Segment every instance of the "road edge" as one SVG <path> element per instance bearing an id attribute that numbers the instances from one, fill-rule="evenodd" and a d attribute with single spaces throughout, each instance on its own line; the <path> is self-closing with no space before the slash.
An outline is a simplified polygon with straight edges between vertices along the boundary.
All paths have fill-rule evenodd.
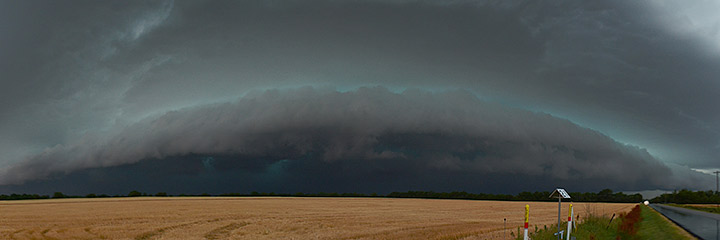
<path id="1" fill-rule="evenodd" d="M 677 222 L 667 217 L 667 216 L 660 212 L 655 210 L 654 206 L 650 205 L 649 208 L 650 209 L 654 212 L 660 215 L 661 217 L 667 221 L 671 222 L 674 226 L 689 236 L 693 237 L 696 239 L 702 239 L 700 237 L 686 229 L 686 228 Z"/>

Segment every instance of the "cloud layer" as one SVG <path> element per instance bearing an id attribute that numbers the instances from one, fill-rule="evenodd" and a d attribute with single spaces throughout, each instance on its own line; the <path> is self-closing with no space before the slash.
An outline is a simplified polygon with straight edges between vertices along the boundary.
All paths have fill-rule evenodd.
<path id="1" fill-rule="evenodd" d="M 72 172 L 83 169 L 115 166 L 162 159 L 181 159 L 190 156 L 219 156 L 222 169 L 263 170 L 275 164 L 294 164 L 309 165 L 324 164 L 334 167 L 314 172 L 319 177 L 361 171 L 368 178 L 385 175 L 422 179 L 433 174 L 471 174 L 479 176 L 497 175 L 546 178 L 548 182 L 559 181 L 605 181 L 605 186 L 626 189 L 651 189 L 670 185 L 673 180 L 671 170 L 640 148 L 621 144 L 600 133 L 543 113 L 536 113 L 485 102 L 466 91 L 444 91 L 436 93 L 413 89 L 398 93 L 379 87 L 346 92 L 306 87 L 297 89 L 254 92 L 232 103 L 205 105 L 169 112 L 160 116 L 148 118 L 108 136 L 87 136 L 69 144 L 55 146 L 8 169 L 2 175 L 2 184 L 19 183 L 39 177 L 47 177 L 59 172 Z M 308 169 L 290 169 L 289 175 L 301 175 Z M 210 162 L 203 160 L 206 168 Z M 170 166 L 174 161 L 164 161 Z"/>
<path id="2" fill-rule="evenodd" d="M 29 1 L 0 1 L 0 136 L 0 167 L 8 174 L 3 182 L 14 183 L 90 168 L 120 169 L 123 163 L 142 168 L 158 157 L 190 159 L 192 154 L 229 152 L 217 164 L 236 159 L 256 159 L 283 140 L 292 145 L 268 153 L 266 164 L 308 154 L 320 162 L 339 163 L 338 159 L 394 159 L 410 168 L 411 162 L 399 161 L 423 153 L 419 166 L 446 171 L 450 177 L 455 169 L 486 173 L 518 173 L 562 179 L 601 177 L 608 180 L 611 174 L 585 170 L 603 162 L 619 169 L 616 177 L 634 183 L 639 181 L 625 175 L 626 166 L 647 164 L 661 176 L 669 167 L 674 176 L 693 175 L 687 168 L 714 169 L 720 156 L 720 115 L 713 103 L 720 102 L 720 30 L 719 5 L 713 2 L 633 1 L 576 2 L 498 1 L 465 0 L 453 1 L 171 1 L 113 3 L 90 1 L 62 2 L 37 0 Z M 153 133 L 151 121 L 204 119 L 194 114 L 214 108 L 227 115 L 249 99 L 236 100 L 250 92 L 270 89 L 285 97 L 301 97 L 299 86 L 313 86 L 315 94 L 330 98 L 329 90 L 317 90 L 329 86 L 371 102 L 373 97 L 355 91 L 362 86 L 382 86 L 394 93 L 421 88 L 425 98 L 448 98 L 451 94 L 480 96 L 482 111 L 496 117 L 498 128 L 461 122 L 480 116 L 428 117 L 426 132 L 413 132 L 397 121 L 380 120 L 390 109 L 369 109 L 367 122 L 379 125 L 360 132 L 361 123 L 347 122 L 347 130 L 341 126 L 346 119 L 319 110 L 315 114 L 326 118 L 327 126 L 318 123 L 313 130 L 294 129 L 277 120 L 277 129 L 299 139 L 284 139 L 281 132 L 270 134 L 208 120 L 207 133 L 191 132 L 217 142 L 182 141 L 180 126 Z M 689 177 L 663 181 L 651 176 L 646 186 L 667 189 L 685 187 L 705 189 L 702 178 Z M 559 139 L 523 119 L 502 114 L 520 114 L 552 126 Z M 563 169 L 559 163 L 588 155 L 594 159 L 570 169 Z M 607 136 L 575 141 L 582 130 Z M 270 144 L 262 148 L 237 139 L 256 138 Z M 432 101 L 410 98 L 407 92 L 395 97 L 432 106 Z M 648 150 L 627 150 L 635 147 L 611 148 L 615 141 Z M 468 149 L 439 144 L 446 142 L 456 145 L 468 140 Z M 566 120 L 543 120 L 543 112 Z M 393 144 L 412 146 L 413 150 L 396 149 Z M 224 128 L 243 133 L 232 138 Z M 429 145 L 448 147 L 431 153 Z M 431 137 L 435 130 L 450 134 Z M 557 147 L 576 142 L 584 146 Z M 400 111 L 410 118 L 420 114 Z M 522 133 L 541 140 L 524 139 Z M 474 160 L 472 152 L 486 160 Z M 178 140 L 167 139 L 172 132 Z M 445 139 L 437 143 L 427 139 Z M 413 109 L 403 105 L 400 110 Z"/>

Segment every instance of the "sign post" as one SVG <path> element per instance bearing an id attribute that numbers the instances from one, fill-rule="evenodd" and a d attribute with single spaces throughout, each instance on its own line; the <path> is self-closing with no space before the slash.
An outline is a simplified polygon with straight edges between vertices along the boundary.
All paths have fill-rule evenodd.
<path id="1" fill-rule="evenodd" d="M 525 215 L 524 232 L 524 240 L 529 240 L 528 232 L 528 228 L 529 224 L 528 225 L 529 219 L 529 205 L 526 204 L 525 209 Z"/>
<path id="2" fill-rule="evenodd" d="M 573 214 L 573 207 L 571 202 L 569 206 L 569 209 L 568 214 L 569 212 L 568 218 L 568 222 L 567 235 L 566 240 L 570 240 L 570 236 L 572 228 L 573 222 L 572 216 Z"/>
<path id="3" fill-rule="evenodd" d="M 556 188 L 551 194 L 549 197 L 552 198 L 558 197 L 558 224 L 557 228 L 558 228 L 556 235 L 558 236 L 558 240 L 562 240 L 563 232 L 561 229 L 561 202 L 563 198 L 570 199 L 570 195 L 567 193 L 565 189 L 561 188 Z"/>

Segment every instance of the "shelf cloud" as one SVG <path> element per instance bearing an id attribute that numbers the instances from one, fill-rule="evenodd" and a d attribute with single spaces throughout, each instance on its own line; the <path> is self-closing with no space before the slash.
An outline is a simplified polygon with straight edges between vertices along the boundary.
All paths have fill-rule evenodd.
<path id="1" fill-rule="evenodd" d="M 157 182 L 185 182 L 188 187 L 178 186 L 178 193 L 215 186 L 218 192 L 228 192 L 239 186 L 224 184 L 238 179 L 259 184 L 254 191 L 273 188 L 293 192 L 306 186 L 335 184 L 341 191 L 375 191 L 379 188 L 496 191 L 495 185 L 540 184 L 578 184 L 579 188 L 595 191 L 608 187 L 618 190 L 671 190 L 677 188 L 708 189 L 715 178 L 701 172 L 716 169 L 720 151 L 720 113 L 713 103 L 720 102 L 720 29 L 720 4 L 709 1 L 686 2 L 666 1 L 541 2 L 533 1 L 372 1 L 131 1 L 120 3 L 76 0 L 69 2 L 36 0 L 28 1 L 0 1 L 0 159 L 0 191 L 78 187 L 80 195 L 96 183 L 129 187 Z M 145 174 L 153 169 L 170 169 L 164 174 Z M 529 185 L 506 191 L 537 189 Z M 213 169 L 213 176 L 205 180 L 206 169 Z"/>
<path id="2" fill-rule="evenodd" d="M 303 86 L 297 89 L 256 91 L 230 103 L 203 105 L 185 108 L 148 118 L 107 135 L 89 133 L 84 137 L 64 145 L 57 145 L 27 159 L 3 172 L 1 182 L 16 184 L 62 172 L 71 172 L 91 168 L 109 167 L 165 159 L 164 164 L 173 165 L 172 159 L 193 156 L 219 156 L 224 169 L 256 170 L 266 174 L 270 166 L 277 164 L 292 166 L 323 164 L 331 167 L 324 172 L 307 174 L 352 175 L 359 171 L 370 179 L 377 175 L 407 176 L 422 182 L 426 175 L 455 173 L 477 175 L 477 180 L 489 175 L 544 177 L 549 181 L 565 181 L 602 180 L 608 188 L 652 189 L 667 186 L 674 181 L 671 169 L 640 148 L 619 143 L 603 134 L 544 113 L 537 113 L 482 101 L 473 94 L 462 90 L 434 92 L 412 89 L 397 93 L 381 87 L 365 88 L 344 92 Z M 302 176 L 307 169 L 295 167 L 285 174 Z M 208 169 L 209 160 L 202 159 L 204 169 Z"/>

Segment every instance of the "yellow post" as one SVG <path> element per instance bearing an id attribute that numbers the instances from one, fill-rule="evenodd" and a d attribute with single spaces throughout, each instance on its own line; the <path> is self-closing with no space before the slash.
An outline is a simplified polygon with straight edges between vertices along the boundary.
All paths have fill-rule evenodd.
<path id="1" fill-rule="evenodd" d="M 524 231 L 524 240 L 528 240 L 529 238 L 528 234 L 529 218 L 529 205 L 526 204 L 525 209 L 525 214 Z"/>
<path id="2" fill-rule="evenodd" d="M 566 240 L 570 240 L 570 235 L 572 227 L 572 223 L 573 223 L 572 219 L 573 209 L 572 203 L 570 203 L 569 208 L 568 214 L 569 212 L 568 219 L 568 223 L 567 236 Z"/>

